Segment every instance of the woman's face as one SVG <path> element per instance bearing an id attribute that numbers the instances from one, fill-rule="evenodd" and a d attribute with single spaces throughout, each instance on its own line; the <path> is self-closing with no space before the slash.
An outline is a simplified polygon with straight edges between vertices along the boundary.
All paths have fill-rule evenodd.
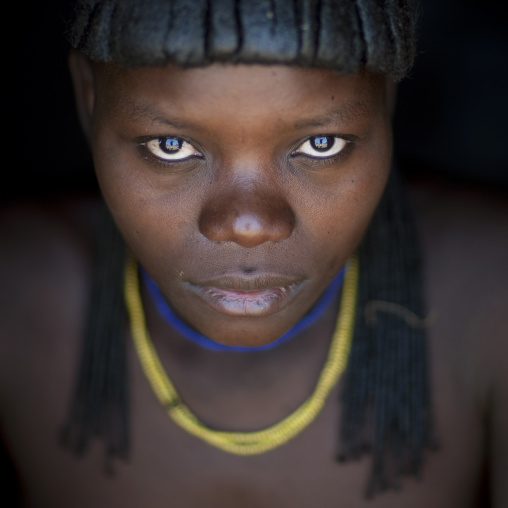
<path id="1" fill-rule="evenodd" d="M 85 61 L 71 66 L 85 116 L 99 183 L 116 222 L 133 253 L 155 281 L 178 314 L 199 331 L 217 342 L 230 345 L 259 346 L 273 341 L 295 324 L 311 307 L 359 244 L 385 186 L 391 161 L 391 132 L 383 78 L 365 74 L 339 75 L 330 71 L 283 66 L 235 65 L 214 64 L 206 68 L 183 70 L 174 66 L 124 69 L 108 64 L 95 65 L 88 81 Z"/>

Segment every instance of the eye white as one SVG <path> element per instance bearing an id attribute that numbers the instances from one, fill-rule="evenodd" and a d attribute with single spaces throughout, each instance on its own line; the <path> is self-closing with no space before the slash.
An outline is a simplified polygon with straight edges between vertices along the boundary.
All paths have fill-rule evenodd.
<path id="1" fill-rule="evenodd" d="M 154 139 L 144 143 L 145 147 L 150 151 L 153 156 L 164 161 L 180 161 L 195 156 L 201 156 L 202 154 L 191 144 L 179 138 L 171 137 L 163 137 Z"/>
<path id="2" fill-rule="evenodd" d="M 344 149 L 348 142 L 342 138 L 335 136 L 316 136 L 307 140 L 298 147 L 293 153 L 296 154 L 303 154 L 315 158 L 329 158 L 339 153 Z"/>

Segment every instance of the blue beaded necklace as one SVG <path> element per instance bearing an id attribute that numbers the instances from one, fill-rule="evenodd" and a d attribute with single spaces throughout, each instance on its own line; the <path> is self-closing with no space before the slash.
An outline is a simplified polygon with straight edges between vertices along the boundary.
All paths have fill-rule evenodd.
<path id="1" fill-rule="evenodd" d="M 181 334 L 193 342 L 207 349 L 215 351 L 252 352 L 269 350 L 274 348 L 287 341 L 311 325 L 320 317 L 337 294 L 342 284 L 344 276 L 344 268 L 337 274 L 318 301 L 307 314 L 300 319 L 293 327 L 276 340 L 266 345 L 252 347 L 242 346 L 231 346 L 218 343 L 201 334 L 183 322 L 173 311 L 169 306 L 159 288 L 153 280 L 143 268 L 139 269 L 151 297 L 156 306 L 157 310 L 166 321 Z"/>

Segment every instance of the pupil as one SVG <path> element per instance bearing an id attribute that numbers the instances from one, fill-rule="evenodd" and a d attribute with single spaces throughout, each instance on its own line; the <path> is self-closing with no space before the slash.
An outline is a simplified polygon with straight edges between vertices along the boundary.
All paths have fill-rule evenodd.
<path id="1" fill-rule="evenodd" d="M 177 138 L 161 138 L 159 141 L 159 146 L 162 151 L 168 154 L 172 154 L 178 152 L 181 148 L 183 141 Z"/>
<path id="2" fill-rule="evenodd" d="M 331 136 L 318 136 L 310 139 L 310 143 L 313 149 L 320 152 L 324 152 L 329 150 L 334 144 L 335 138 Z"/>

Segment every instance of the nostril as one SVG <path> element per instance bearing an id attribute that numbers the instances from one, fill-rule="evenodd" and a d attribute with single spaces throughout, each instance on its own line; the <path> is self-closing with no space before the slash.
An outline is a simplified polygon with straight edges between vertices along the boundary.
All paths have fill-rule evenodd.
<path id="1" fill-rule="evenodd" d="M 240 267 L 241 271 L 246 275 L 249 275 L 256 272 L 256 267 L 246 266 L 244 267 Z"/>

